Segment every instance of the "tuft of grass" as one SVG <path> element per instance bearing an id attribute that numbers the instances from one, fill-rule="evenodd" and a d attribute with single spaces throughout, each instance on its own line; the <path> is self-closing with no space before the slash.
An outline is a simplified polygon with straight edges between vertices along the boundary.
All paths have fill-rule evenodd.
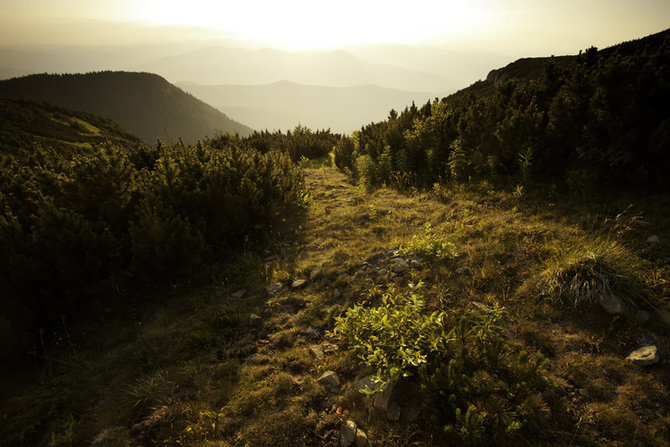
<path id="1" fill-rule="evenodd" d="M 562 303 L 571 305 L 576 308 L 588 304 L 596 304 L 604 300 L 619 299 L 632 308 L 637 307 L 636 302 L 641 295 L 640 291 L 632 275 L 620 266 L 615 257 L 607 253 L 598 253 L 590 252 L 585 255 L 572 257 L 566 260 L 559 261 L 542 273 L 541 282 L 545 294 L 556 298 Z"/>
<path id="2" fill-rule="evenodd" d="M 175 388 L 174 384 L 170 379 L 167 371 L 161 370 L 154 374 L 144 378 L 138 379 L 136 383 L 128 388 L 126 395 L 126 403 L 138 411 L 143 411 L 163 405 L 164 405 L 173 394 Z"/>

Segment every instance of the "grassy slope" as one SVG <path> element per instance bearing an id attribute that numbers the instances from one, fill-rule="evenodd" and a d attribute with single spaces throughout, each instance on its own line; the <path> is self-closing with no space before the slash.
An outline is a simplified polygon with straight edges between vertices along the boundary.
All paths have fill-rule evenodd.
<path id="1" fill-rule="evenodd" d="M 60 106 L 89 112 L 113 119 L 148 143 L 154 143 L 157 138 L 182 138 L 184 142 L 193 143 L 197 140 L 215 136 L 217 132 L 246 135 L 252 132 L 250 128 L 231 119 L 216 109 L 186 93 L 157 75 L 148 73 L 112 72 L 99 72 L 97 73 L 54 75 L 45 74 L 33 75 L 0 81 L 0 96 L 8 98 L 22 98 L 37 101 L 44 101 Z"/>
<path id="2" fill-rule="evenodd" d="M 23 432 L 26 444 L 87 445 L 104 430 L 108 440 L 141 445 L 339 445 L 340 418 L 352 418 L 367 432 L 372 445 L 440 444 L 439 431 L 431 432 L 424 423 L 396 423 L 368 417 L 351 383 L 362 372 L 353 356 L 337 350 L 320 362 L 309 355 L 308 346 L 327 340 L 335 318 L 355 302 L 372 302 L 392 286 L 406 292 L 408 282 L 424 281 L 423 295 L 430 306 L 456 316 L 476 302 L 486 304 L 499 303 L 508 309 L 505 331 L 509 341 L 546 354 L 563 411 L 537 436 L 544 443 L 592 445 L 668 445 L 670 374 L 666 364 L 645 369 L 625 364 L 627 352 L 652 340 L 667 351 L 670 333 L 657 322 L 639 326 L 626 319 L 607 315 L 598 309 L 577 311 L 540 296 L 537 286 L 541 273 L 572 254 L 605 251 L 628 266 L 639 281 L 650 303 L 668 307 L 670 268 L 663 261 L 669 254 L 668 198 L 660 197 L 634 201 L 633 213 L 643 212 L 649 225 L 643 227 L 624 217 L 603 225 L 628 205 L 625 199 L 586 203 L 584 198 L 537 204 L 531 198 L 488 190 L 487 185 L 436 189 L 430 193 L 400 194 L 386 188 L 367 194 L 332 168 L 305 170 L 312 201 L 305 219 L 288 222 L 281 242 L 262 253 L 248 253 L 188 285 L 158 294 L 161 300 L 126 310 L 123 316 L 105 310 L 88 326 L 63 330 L 61 345 L 48 349 L 43 364 L 28 385 L 15 386 L 0 408 L 3 420 L 0 445 L 14 445 Z M 394 249 L 424 235 L 427 222 L 435 235 L 456 245 L 459 257 L 442 262 L 426 257 L 423 267 L 394 278 L 383 272 Z M 315 383 L 321 372 L 335 369 L 345 383 L 339 397 Z M 248 328 L 248 312 L 260 314 L 266 324 L 261 332 Z M 264 286 L 282 280 L 286 288 L 276 296 L 269 297 Z M 312 277 L 303 289 L 291 289 L 291 280 Z M 644 242 L 650 234 L 657 234 L 662 242 L 651 245 Z M 242 299 L 229 296 L 242 287 L 249 291 Z M 617 235 L 630 222 L 630 230 Z"/>

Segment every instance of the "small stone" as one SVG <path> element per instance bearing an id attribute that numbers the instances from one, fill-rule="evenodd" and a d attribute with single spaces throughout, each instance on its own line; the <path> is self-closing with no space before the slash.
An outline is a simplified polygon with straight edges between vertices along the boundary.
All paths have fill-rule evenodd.
<path id="1" fill-rule="evenodd" d="M 598 297 L 598 302 L 605 311 L 610 314 L 625 314 L 625 305 L 620 299 L 613 295 L 602 295 Z"/>
<path id="2" fill-rule="evenodd" d="M 312 280 L 316 279 L 321 273 L 321 272 L 320 268 L 316 267 L 317 268 L 312 269 L 309 276 L 309 279 Z"/>
<path id="3" fill-rule="evenodd" d="M 332 392 L 336 392 L 340 387 L 340 381 L 338 375 L 333 371 L 326 371 L 317 379 L 317 383 L 321 384 L 327 389 Z"/>
<path id="4" fill-rule="evenodd" d="M 356 438 L 357 432 L 357 428 L 355 422 L 350 420 L 346 420 L 343 424 L 341 428 L 341 432 L 340 447 L 348 447 L 353 444 Z"/>
<path id="5" fill-rule="evenodd" d="M 465 274 L 469 272 L 469 267 L 465 266 L 460 266 L 462 267 L 459 267 L 454 271 L 458 274 Z"/>
<path id="6" fill-rule="evenodd" d="M 650 318 L 650 313 L 644 310 L 640 310 L 635 313 L 635 314 L 633 318 L 635 322 L 639 325 L 643 325 L 647 323 Z"/>
<path id="7" fill-rule="evenodd" d="M 261 354 L 256 353 L 248 356 L 245 360 L 246 363 L 254 364 L 258 364 L 263 363 L 266 359 L 266 357 Z"/>
<path id="8" fill-rule="evenodd" d="M 333 290 L 333 296 L 336 300 L 337 299 L 341 296 L 340 290 L 336 288 L 334 289 Z"/>
<path id="9" fill-rule="evenodd" d="M 303 279 L 295 279 L 292 284 L 292 288 L 299 288 L 306 284 L 307 280 Z"/>
<path id="10" fill-rule="evenodd" d="M 319 362 L 323 362 L 324 356 L 323 350 L 322 349 L 320 345 L 310 345 L 308 349 L 309 353 Z"/>
<path id="11" fill-rule="evenodd" d="M 416 259 L 412 259 L 414 260 L 411 260 L 411 267 L 415 269 L 420 269 L 422 266 L 422 262 Z"/>
<path id="12" fill-rule="evenodd" d="M 271 256 L 267 256 L 264 260 L 265 263 L 271 262 L 277 259 L 279 257 L 276 255 L 269 255 Z"/>
<path id="13" fill-rule="evenodd" d="M 321 332 L 317 329 L 311 326 L 309 326 L 305 331 L 305 335 L 310 336 L 308 337 L 316 338 L 320 336 L 321 334 Z"/>
<path id="14" fill-rule="evenodd" d="M 647 243 L 658 243 L 659 241 L 659 237 L 656 235 L 650 235 L 646 240 Z"/>
<path id="15" fill-rule="evenodd" d="M 355 442 L 356 447 L 364 447 L 366 446 L 368 441 L 366 433 L 362 430 L 357 428 Z"/>
<path id="16" fill-rule="evenodd" d="M 263 324 L 263 321 L 262 317 L 258 316 L 257 314 L 251 313 L 249 316 L 248 320 L 249 322 L 249 326 L 253 328 L 258 329 L 262 328 Z"/>
<path id="17" fill-rule="evenodd" d="M 659 359 L 658 351 L 656 345 L 649 345 L 638 349 L 630 353 L 626 359 L 626 361 L 642 366 L 646 366 L 651 365 L 658 363 Z"/>
<path id="18" fill-rule="evenodd" d="M 247 290 L 245 289 L 241 289 L 236 292 L 231 294 L 231 297 L 236 298 L 242 298 L 247 292 Z"/>
<path id="19" fill-rule="evenodd" d="M 275 295 L 279 293 L 282 289 L 284 284 L 280 282 L 276 282 L 266 287 L 266 291 L 271 295 Z"/>
<path id="20" fill-rule="evenodd" d="M 393 384 L 389 384 L 385 390 L 377 393 L 373 397 L 373 402 L 372 404 L 373 408 L 381 412 L 387 412 L 389 409 L 389 405 L 391 397 L 393 390 Z"/>
<path id="21" fill-rule="evenodd" d="M 388 270 L 383 268 L 382 268 L 378 270 L 379 275 L 384 276 L 386 276 L 388 274 Z"/>
<path id="22" fill-rule="evenodd" d="M 393 264 L 392 269 L 391 267 L 392 272 L 399 274 L 408 271 L 410 268 L 409 264 L 403 259 L 396 259 Z"/>
<path id="23" fill-rule="evenodd" d="M 394 402 L 389 405 L 387 413 L 387 418 L 392 421 L 398 421 L 400 418 L 401 411 L 400 406 L 396 403 Z"/>

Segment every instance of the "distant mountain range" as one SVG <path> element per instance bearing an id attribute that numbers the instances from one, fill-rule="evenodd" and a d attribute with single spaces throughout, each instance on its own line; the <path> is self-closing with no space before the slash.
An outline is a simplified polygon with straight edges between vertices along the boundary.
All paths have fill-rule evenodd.
<path id="1" fill-rule="evenodd" d="M 330 129 L 337 132 L 349 133 L 370 122 L 385 119 L 392 108 L 403 108 L 414 101 L 419 105 L 429 100 L 447 93 L 411 92 L 373 86 L 339 87 L 307 86 L 285 81 L 270 84 L 250 86 L 244 85 L 222 85 L 208 86 L 189 83 L 177 84 L 183 89 L 227 114 L 248 124 L 255 129 L 280 130 L 293 129 L 298 123 L 313 129 Z"/>
<path id="2" fill-rule="evenodd" d="M 44 74 L 27 76 L 0 81 L 0 97 L 47 102 L 59 106 L 88 112 L 112 119 L 129 131 L 149 143 L 154 143 L 157 138 L 163 139 L 170 138 L 175 140 L 180 138 L 187 143 L 192 143 L 207 136 L 213 137 L 218 133 L 238 133 L 243 136 L 248 135 L 253 129 L 231 119 L 218 110 L 186 93 L 157 75 L 146 73 L 112 72 L 98 72 L 96 73 L 56 75 Z"/>

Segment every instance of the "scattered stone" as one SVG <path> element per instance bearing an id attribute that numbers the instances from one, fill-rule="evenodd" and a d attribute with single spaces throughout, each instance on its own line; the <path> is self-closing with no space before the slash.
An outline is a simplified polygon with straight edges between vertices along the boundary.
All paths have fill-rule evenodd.
<path id="1" fill-rule="evenodd" d="M 660 241 L 658 236 L 656 235 L 650 235 L 646 240 L 647 243 L 657 243 Z"/>
<path id="2" fill-rule="evenodd" d="M 412 260 L 411 261 L 411 267 L 415 269 L 419 269 L 422 267 L 422 263 L 420 260 L 414 259 Z"/>
<path id="3" fill-rule="evenodd" d="M 373 398 L 372 407 L 380 412 L 385 413 L 389 410 L 389 406 L 390 400 L 393 390 L 393 384 L 389 384 L 385 390 L 377 393 L 372 396 Z"/>
<path id="4" fill-rule="evenodd" d="M 630 353 L 626 359 L 626 361 L 642 366 L 646 366 L 655 364 L 659 361 L 659 357 L 657 347 L 654 345 L 649 345 L 638 349 Z"/>
<path id="5" fill-rule="evenodd" d="M 270 343 L 270 341 L 266 339 L 260 339 L 256 342 L 260 345 L 266 345 Z"/>
<path id="6" fill-rule="evenodd" d="M 454 271 L 458 274 L 465 274 L 469 272 L 470 268 L 466 266 L 463 266 L 459 267 Z"/>
<path id="7" fill-rule="evenodd" d="M 338 375 L 333 371 L 326 371 L 317 379 L 317 383 L 321 384 L 327 389 L 332 392 L 336 392 L 340 387 L 340 381 Z"/>
<path id="8" fill-rule="evenodd" d="M 645 324 L 649 321 L 650 317 L 650 313 L 644 310 L 640 310 L 635 313 L 633 319 L 637 325 L 643 325 Z"/>
<path id="9" fill-rule="evenodd" d="M 383 268 L 382 268 L 378 270 L 379 275 L 384 276 L 386 276 L 388 274 L 388 270 Z"/>
<path id="10" fill-rule="evenodd" d="M 401 411 L 400 406 L 396 403 L 395 402 L 390 404 L 386 415 L 389 420 L 394 421 L 398 421 L 400 418 Z"/>
<path id="11" fill-rule="evenodd" d="M 249 326 L 255 329 L 261 329 L 263 326 L 263 321 L 262 317 L 258 316 L 257 314 L 251 313 L 249 316 L 248 320 L 249 322 Z"/>
<path id="12" fill-rule="evenodd" d="M 241 289 L 236 292 L 231 294 L 231 297 L 236 298 L 242 298 L 245 294 L 246 296 L 247 290 L 245 289 Z"/>
<path id="13" fill-rule="evenodd" d="M 308 349 L 309 353 L 319 362 L 323 362 L 324 358 L 324 353 L 322 348 L 321 345 L 310 345 Z"/>
<path id="14" fill-rule="evenodd" d="M 658 309 L 654 314 L 657 319 L 666 326 L 670 328 L 670 312 L 667 312 L 669 311 L 662 309 Z"/>
<path id="15" fill-rule="evenodd" d="M 317 268 L 312 269 L 309 276 L 309 279 L 312 280 L 316 279 L 321 273 L 321 272 L 320 268 L 316 267 Z"/>
<path id="16" fill-rule="evenodd" d="M 271 295 L 275 295 L 279 293 L 283 288 L 283 283 L 279 282 L 276 282 L 266 287 L 266 291 Z"/>
<path id="17" fill-rule="evenodd" d="M 279 257 L 276 255 L 271 255 L 267 257 L 264 260 L 265 263 L 271 262 L 277 259 Z"/>
<path id="18" fill-rule="evenodd" d="M 362 430 L 361 429 L 357 429 L 356 431 L 356 435 L 355 442 L 356 447 L 364 447 L 366 446 L 368 441 L 366 433 Z"/>
<path id="19" fill-rule="evenodd" d="M 305 331 L 305 335 L 310 336 L 308 337 L 316 338 L 320 336 L 321 334 L 320 330 L 317 329 L 311 326 L 309 326 Z"/>
<path id="20" fill-rule="evenodd" d="M 399 274 L 408 271 L 410 268 L 409 264 L 403 259 L 396 259 L 393 264 L 392 269 L 391 267 L 392 272 Z"/>
<path id="21" fill-rule="evenodd" d="M 346 420 L 343 424 L 341 428 L 341 432 L 340 447 L 348 447 L 353 444 L 356 439 L 357 432 L 357 428 L 355 422 L 350 420 Z"/>
<path id="22" fill-rule="evenodd" d="M 295 279 L 292 284 L 292 288 L 299 288 L 306 284 L 307 280 L 303 279 Z"/>
<path id="23" fill-rule="evenodd" d="M 602 295 L 598 297 L 598 303 L 607 313 L 612 314 L 624 314 L 626 309 L 624 303 L 620 299 L 613 295 Z"/>
<path id="24" fill-rule="evenodd" d="M 247 363 L 254 364 L 259 364 L 264 363 L 267 359 L 266 357 L 261 354 L 257 353 L 255 353 L 250 355 L 245 359 L 246 364 Z"/>

